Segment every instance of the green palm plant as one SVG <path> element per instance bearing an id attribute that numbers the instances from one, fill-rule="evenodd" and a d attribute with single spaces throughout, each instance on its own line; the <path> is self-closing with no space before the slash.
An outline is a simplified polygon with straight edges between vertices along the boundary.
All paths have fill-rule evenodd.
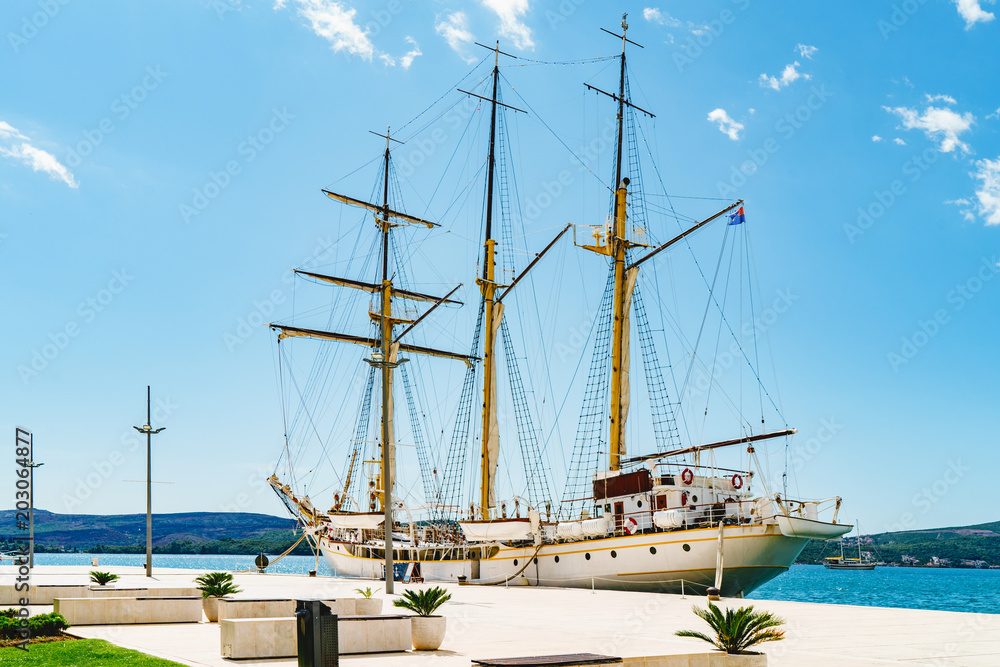
<path id="1" fill-rule="evenodd" d="M 738 609 L 727 608 L 724 612 L 712 602 L 708 602 L 708 609 L 693 608 L 694 613 L 707 622 L 714 633 L 714 638 L 704 633 L 690 630 L 676 631 L 675 636 L 699 638 L 730 654 L 748 653 L 747 649 L 765 642 L 782 640 L 785 632 L 777 629 L 785 621 L 768 611 L 756 611 L 752 606 L 742 607 Z"/>
<path id="2" fill-rule="evenodd" d="M 370 587 L 362 589 L 363 588 L 356 588 L 354 591 L 361 595 L 366 599 L 371 599 L 374 593 Z"/>
<path id="3" fill-rule="evenodd" d="M 239 593 L 241 589 L 233 583 L 233 575 L 228 572 L 211 572 L 195 578 L 196 588 L 202 592 L 202 597 L 206 598 L 213 597 L 223 597 L 227 595 Z"/>
<path id="4" fill-rule="evenodd" d="M 106 572 L 92 571 L 89 573 L 91 582 L 98 584 L 100 587 L 119 579 L 118 575 L 113 574 Z"/>
<path id="5" fill-rule="evenodd" d="M 420 616 L 432 616 L 437 609 L 451 598 L 451 594 L 441 587 L 435 587 L 430 589 L 418 590 L 407 590 L 403 593 L 403 597 L 393 602 L 394 606 L 407 609 Z"/>

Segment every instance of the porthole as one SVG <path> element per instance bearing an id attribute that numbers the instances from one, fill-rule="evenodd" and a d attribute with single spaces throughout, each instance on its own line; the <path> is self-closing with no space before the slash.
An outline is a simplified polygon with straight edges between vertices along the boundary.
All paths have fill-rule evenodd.
<path id="1" fill-rule="evenodd" d="M 590 553 L 586 553 L 585 555 L 585 559 L 588 560 L 592 559 L 591 558 L 591 554 Z"/>
<path id="2" fill-rule="evenodd" d="M 560 558 L 558 555 L 554 557 L 554 562 L 557 563 L 559 562 Z"/>
<path id="3" fill-rule="evenodd" d="M 692 496 L 692 501 L 693 503 L 697 503 L 698 501 L 698 497 L 695 495 Z"/>
<path id="4" fill-rule="evenodd" d="M 612 558 L 616 558 L 617 556 L 617 554 L 615 550 L 611 550 L 610 554 Z"/>
<path id="5" fill-rule="evenodd" d="M 516 567 L 518 564 L 518 560 L 516 559 L 513 560 L 513 565 Z"/>
<path id="6" fill-rule="evenodd" d="M 655 547 L 650 547 L 649 550 L 651 554 L 655 555 L 657 551 Z"/>
<path id="7" fill-rule="evenodd" d="M 684 544 L 683 547 L 682 547 L 685 552 L 689 552 L 691 549 L 690 545 L 688 544 Z"/>
<path id="8" fill-rule="evenodd" d="M 538 559 L 536 556 L 533 560 L 534 564 L 538 565 Z"/>
<path id="9" fill-rule="evenodd" d="M 638 502 L 637 500 L 637 507 L 640 508 L 644 505 L 640 499 Z"/>

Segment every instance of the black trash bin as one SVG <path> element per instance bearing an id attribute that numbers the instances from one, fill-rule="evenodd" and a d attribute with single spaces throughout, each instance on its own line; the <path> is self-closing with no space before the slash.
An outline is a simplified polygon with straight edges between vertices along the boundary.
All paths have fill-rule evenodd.
<path id="1" fill-rule="evenodd" d="M 339 667 L 338 617 L 332 614 L 329 606 L 317 599 L 296 600 L 297 655 L 298 667 Z"/>

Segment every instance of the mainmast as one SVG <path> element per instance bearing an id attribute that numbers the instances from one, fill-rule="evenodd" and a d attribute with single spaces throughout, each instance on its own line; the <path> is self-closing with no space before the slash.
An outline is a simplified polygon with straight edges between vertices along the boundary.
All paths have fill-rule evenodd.
<path id="1" fill-rule="evenodd" d="M 483 298 L 484 314 L 483 359 L 484 369 L 480 490 L 480 512 L 483 520 L 488 520 L 490 507 L 495 505 L 494 491 L 496 470 L 499 453 L 499 429 L 497 417 L 497 405 L 495 349 L 496 334 L 502 321 L 503 306 L 496 298 L 497 285 L 495 275 L 496 241 L 493 237 L 492 218 L 496 157 L 495 153 L 498 107 L 505 107 L 518 111 L 522 110 L 497 101 L 499 77 L 499 55 L 517 57 L 499 50 L 499 42 L 492 48 L 476 43 L 491 50 L 495 53 L 491 98 L 487 98 L 458 89 L 491 104 L 491 117 L 488 158 L 483 265 L 482 274 L 477 280 Z"/>
<path id="2" fill-rule="evenodd" d="M 613 320 L 612 335 L 612 361 L 609 454 L 609 470 L 619 470 L 625 450 L 624 436 L 629 404 L 629 355 L 628 351 L 629 325 L 628 318 L 632 292 L 635 285 L 636 269 L 626 266 L 626 256 L 628 248 L 643 245 L 627 240 L 627 200 L 629 177 L 622 177 L 624 135 L 625 131 L 625 107 L 629 106 L 653 116 L 626 100 L 626 42 L 642 47 L 626 37 L 628 26 L 626 19 L 628 14 L 622 14 L 622 46 L 619 90 L 617 96 L 586 84 L 589 88 L 616 100 L 618 104 L 617 121 L 617 148 L 613 213 L 606 240 L 602 243 L 602 235 L 599 231 L 595 233 L 596 244 L 582 248 L 608 256 L 613 264 L 614 275 L 612 311 Z"/>

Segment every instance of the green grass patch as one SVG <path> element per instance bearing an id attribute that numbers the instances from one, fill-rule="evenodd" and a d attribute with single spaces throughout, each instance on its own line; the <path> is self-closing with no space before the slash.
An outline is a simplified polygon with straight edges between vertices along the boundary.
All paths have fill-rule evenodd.
<path id="1" fill-rule="evenodd" d="M 77 667 L 179 667 L 178 663 L 150 656 L 143 653 L 119 647 L 102 640 L 90 639 L 28 645 L 28 652 L 15 648 L 0 648 L 0 663 L 6 667 L 65 667 L 70 665 Z"/>

